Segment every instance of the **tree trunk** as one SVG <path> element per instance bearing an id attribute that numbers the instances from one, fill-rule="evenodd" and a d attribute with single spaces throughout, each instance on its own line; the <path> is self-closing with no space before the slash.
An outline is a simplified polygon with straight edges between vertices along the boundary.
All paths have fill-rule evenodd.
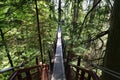
<path id="1" fill-rule="evenodd" d="M 74 8 L 73 21 L 73 26 L 72 30 L 73 28 L 72 32 L 73 30 L 72 35 L 72 39 L 74 39 L 73 36 L 75 36 L 77 28 L 78 23 L 77 25 L 78 20 L 78 16 L 79 6 L 79 1 L 78 0 L 74 0 Z"/>
<path id="2" fill-rule="evenodd" d="M 114 5 L 114 7 L 111 15 L 110 30 L 109 28 L 108 40 L 106 48 L 106 52 L 104 60 L 104 66 L 107 68 L 120 73 L 120 61 L 119 63 L 120 59 L 120 0 L 115 0 Z M 111 75 L 108 74 L 103 72 L 102 80 L 120 80 L 116 78 Z"/>
<path id="3" fill-rule="evenodd" d="M 58 7 L 58 25 L 61 25 L 61 0 L 59 0 Z"/>
<path id="4" fill-rule="evenodd" d="M 95 12 L 96 8 L 92 11 L 94 12 L 91 12 L 89 23 L 93 23 L 93 21 L 95 17 Z M 93 1 L 93 6 L 95 6 L 97 4 L 98 0 L 93 0 L 94 2 Z"/>

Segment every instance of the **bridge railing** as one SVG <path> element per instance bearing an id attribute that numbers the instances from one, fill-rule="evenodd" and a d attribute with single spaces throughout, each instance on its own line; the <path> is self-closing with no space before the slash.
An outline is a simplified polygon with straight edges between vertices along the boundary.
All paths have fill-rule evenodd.
<path id="1" fill-rule="evenodd" d="M 31 80 L 35 79 L 37 77 L 41 78 L 40 77 L 41 71 L 40 67 L 41 69 L 41 66 L 33 66 L 35 67 L 31 67 L 23 69 L 18 70 L 13 73 L 8 80 Z M 38 69 L 39 69 L 39 70 L 38 71 Z M 33 78 L 34 79 L 32 79 L 32 78 Z M 40 80 L 41 79 L 39 79 L 39 80 Z"/>
<path id="2" fill-rule="evenodd" d="M 66 76 L 69 76 L 69 79 L 66 80 L 100 80 L 96 73 L 90 70 L 86 70 L 87 69 L 82 68 L 75 65 L 70 65 L 70 69 L 72 70 L 70 71 L 69 75 Z M 72 78 L 70 78 L 70 76 L 72 76 Z M 76 75 L 76 73 L 78 74 Z M 73 73 L 73 74 L 70 73 Z M 74 74 L 74 75 L 73 75 Z"/>
<path id="3" fill-rule="evenodd" d="M 96 73 L 94 71 L 85 69 L 81 67 L 80 68 L 81 57 L 79 57 L 78 60 L 77 65 L 69 64 L 69 62 L 66 69 L 67 69 L 66 77 L 67 75 L 67 80 L 100 80 Z"/>
<path id="4" fill-rule="evenodd" d="M 49 66 L 46 64 L 40 64 L 40 61 L 39 63 L 38 58 L 36 58 L 36 64 L 38 65 L 30 67 L 22 69 L 20 69 L 16 71 L 10 76 L 8 80 L 49 80 L 49 68 L 48 70 Z"/>

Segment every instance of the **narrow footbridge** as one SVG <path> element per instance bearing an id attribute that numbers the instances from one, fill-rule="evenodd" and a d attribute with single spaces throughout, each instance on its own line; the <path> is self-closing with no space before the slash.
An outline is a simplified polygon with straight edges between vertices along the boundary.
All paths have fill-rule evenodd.
<path id="1" fill-rule="evenodd" d="M 44 63 L 40 64 L 40 62 L 37 56 L 36 59 L 36 64 L 38 65 L 30 67 L 17 70 L 14 72 L 13 73 L 9 78 L 8 80 L 99 80 L 99 77 L 94 72 L 90 70 L 86 70 L 86 69 L 80 67 L 80 58 L 78 58 L 78 65 L 74 65 L 68 64 L 69 62 L 68 57 L 70 56 L 67 56 L 67 60 L 65 62 L 64 59 L 65 61 L 63 54 L 64 56 L 63 51 L 62 34 L 62 30 L 60 26 L 59 26 L 57 30 L 57 35 L 55 47 L 55 50 L 53 59 L 50 59 L 50 62 L 52 62 L 52 64 L 46 64 Z M 51 68 L 52 65 L 52 70 Z"/>
<path id="2" fill-rule="evenodd" d="M 58 27 L 57 40 L 56 51 L 53 62 L 54 62 L 53 71 L 51 80 L 66 80 L 65 74 L 64 61 L 63 57 L 62 44 L 61 31 L 61 27 Z"/>

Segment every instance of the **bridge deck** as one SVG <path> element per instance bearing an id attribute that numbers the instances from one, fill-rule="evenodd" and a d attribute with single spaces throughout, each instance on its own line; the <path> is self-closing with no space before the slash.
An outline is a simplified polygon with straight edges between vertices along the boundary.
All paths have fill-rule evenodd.
<path id="1" fill-rule="evenodd" d="M 55 56 L 54 61 L 53 71 L 51 80 L 66 80 L 65 75 L 64 66 L 63 55 L 62 50 L 62 46 L 61 33 L 61 29 L 59 26 L 58 31 L 58 35 L 57 33 L 58 38 L 57 39 L 56 52 Z"/>

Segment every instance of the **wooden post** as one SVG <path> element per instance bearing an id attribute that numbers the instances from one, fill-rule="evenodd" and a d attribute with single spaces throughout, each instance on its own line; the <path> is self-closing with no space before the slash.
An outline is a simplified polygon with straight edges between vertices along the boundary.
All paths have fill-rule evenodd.
<path id="1" fill-rule="evenodd" d="M 39 66 L 37 69 L 38 72 L 39 80 L 41 79 L 41 70 Z M 39 57 L 37 55 L 36 60 L 36 65 L 41 65 L 43 64 L 40 64 Z"/>
<path id="2" fill-rule="evenodd" d="M 80 77 L 80 79 L 78 80 L 84 80 L 85 71 L 81 70 L 82 71 Z"/>
<path id="3" fill-rule="evenodd" d="M 87 80 L 91 80 L 91 76 L 89 72 L 88 75 Z"/>
<path id="4" fill-rule="evenodd" d="M 41 80 L 49 80 L 48 71 L 48 65 L 44 64 L 43 63 L 42 74 Z"/>
<path id="5" fill-rule="evenodd" d="M 66 72 L 65 70 L 66 74 L 66 76 L 67 80 L 70 80 L 71 76 L 70 71 L 70 67 L 69 63 L 70 59 L 70 53 L 68 52 L 66 65 L 65 68 Z"/>
<path id="6" fill-rule="evenodd" d="M 28 70 L 24 73 L 26 73 L 26 76 L 27 80 L 32 80 L 32 78 L 29 70 Z"/>
<path id="7" fill-rule="evenodd" d="M 18 80 L 22 80 L 22 76 L 21 73 L 17 73 L 19 74 L 17 76 Z"/>
<path id="8" fill-rule="evenodd" d="M 68 65 L 67 70 L 68 70 L 67 73 L 67 80 L 71 80 L 71 70 L 70 72 L 71 68 L 70 67 L 72 66 Z"/>
<path id="9" fill-rule="evenodd" d="M 48 51 L 49 57 L 49 58 L 50 70 L 51 72 L 53 69 L 53 62 L 50 60 L 52 60 L 51 56 L 50 51 Z"/>
<path id="10" fill-rule="evenodd" d="M 76 75 L 75 80 L 78 80 L 79 70 L 77 67 L 76 71 Z M 78 59 L 77 66 L 80 66 L 81 61 L 81 57 L 79 55 Z"/>

